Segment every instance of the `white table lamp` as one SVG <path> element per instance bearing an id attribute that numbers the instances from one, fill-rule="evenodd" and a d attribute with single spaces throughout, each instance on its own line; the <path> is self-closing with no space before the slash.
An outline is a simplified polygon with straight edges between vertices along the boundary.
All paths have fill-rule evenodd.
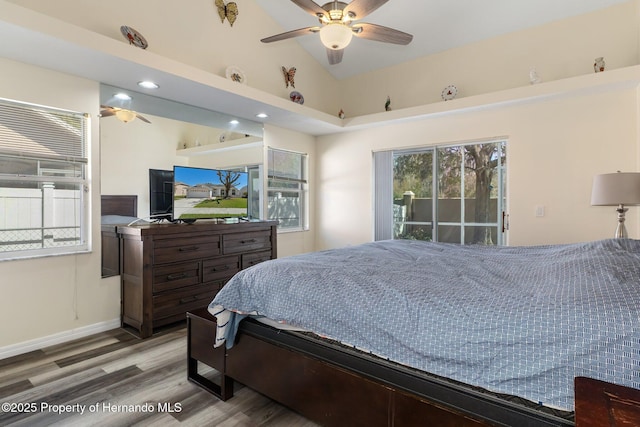
<path id="1" fill-rule="evenodd" d="M 626 173 L 619 172 L 615 173 L 596 175 L 593 180 L 591 203 L 594 206 L 618 206 L 616 210 L 618 213 L 618 224 L 614 238 L 627 238 L 627 232 L 624 224 L 625 218 L 625 214 L 628 209 L 624 205 L 636 205 L 640 204 L 640 173 Z"/>

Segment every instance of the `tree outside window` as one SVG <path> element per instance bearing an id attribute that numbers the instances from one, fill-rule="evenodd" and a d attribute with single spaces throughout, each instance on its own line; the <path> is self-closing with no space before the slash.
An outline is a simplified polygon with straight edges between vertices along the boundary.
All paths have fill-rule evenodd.
<path id="1" fill-rule="evenodd" d="M 394 152 L 393 165 L 394 238 L 428 240 L 472 244 L 502 244 L 501 224 L 505 201 L 506 140 L 429 148 L 415 150 Z"/>

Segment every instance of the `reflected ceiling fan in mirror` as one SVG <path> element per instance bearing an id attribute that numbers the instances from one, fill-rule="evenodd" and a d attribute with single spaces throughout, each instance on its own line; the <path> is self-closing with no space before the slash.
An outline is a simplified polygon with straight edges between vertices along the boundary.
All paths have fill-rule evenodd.
<path id="1" fill-rule="evenodd" d="M 340 1 L 332 1 L 321 6 L 310 0 L 291 0 L 299 7 L 319 19 L 321 26 L 308 27 L 290 31 L 265 38 L 260 42 L 268 43 L 305 35 L 312 33 L 318 33 L 323 44 L 326 48 L 329 63 L 333 65 L 342 62 L 344 49 L 348 46 L 353 36 L 376 41 L 401 45 L 408 45 L 414 37 L 410 34 L 387 27 L 369 23 L 354 22 L 363 18 L 387 2 L 389 0 L 354 0 L 348 4 Z"/>
<path id="2" fill-rule="evenodd" d="M 100 117 L 107 117 L 114 116 L 123 122 L 127 123 L 137 118 L 146 123 L 151 123 L 150 121 L 141 115 L 136 112 L 132 110 L 104 105 L 101 105 Z"/>

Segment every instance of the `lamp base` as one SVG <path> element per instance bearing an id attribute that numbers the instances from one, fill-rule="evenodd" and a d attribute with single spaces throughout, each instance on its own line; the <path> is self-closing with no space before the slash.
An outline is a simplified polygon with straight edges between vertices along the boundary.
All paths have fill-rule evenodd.
<path id="1" fill-rule="evenodd" d="M 624 223 L 625 221 L 625 214 L 628 210 L 628 208 L 625 208 L 623 204 L 620 204 L 616 211 L 618 214 L 618 226 L 617 226 L 614 238 L 627 238 L 628 236 L 626 228 Z"/>

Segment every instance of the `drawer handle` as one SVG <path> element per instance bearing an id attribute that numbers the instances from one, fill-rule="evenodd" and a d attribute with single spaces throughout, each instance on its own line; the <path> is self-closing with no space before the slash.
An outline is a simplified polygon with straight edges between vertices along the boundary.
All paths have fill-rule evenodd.
<path id="1" fill-rule="evenodd" d="M 250 239 L 248 240 L 243 240 L 242 239 L 241 244 L 254 243 L 258 240 L 254 239 Z"/>
<path id="2" fill-rule="evenodd" d="M 185 273 L 180 273 L 178 274 L 171 274 L 167 276 L 167 280 L 175 280 L 182 279 L 187 277 L 187 274 Z"/>
<path id="3" fill-rule="evenodd" d="M 229 270 L 231 268 L 227 265 L 223 265 L 225 266 L 217 267 L 213 267 L 211 271 L 213 272 Z"/>
<path id="4" fill-rule="evenodd" d="M 195 301 L 198 299 L 196 296 L 192 296 L 190 297 L 186 297 L 181 299 L 180 302 L 182 304 Z"/>
<path id="5" fill-rule="evenodd" d="M 193 246 L 189 247 L 183 247 L 179 248 L 179 252 L 187 252 L 196 251 L 200 248 L 197 246 Z"/>

